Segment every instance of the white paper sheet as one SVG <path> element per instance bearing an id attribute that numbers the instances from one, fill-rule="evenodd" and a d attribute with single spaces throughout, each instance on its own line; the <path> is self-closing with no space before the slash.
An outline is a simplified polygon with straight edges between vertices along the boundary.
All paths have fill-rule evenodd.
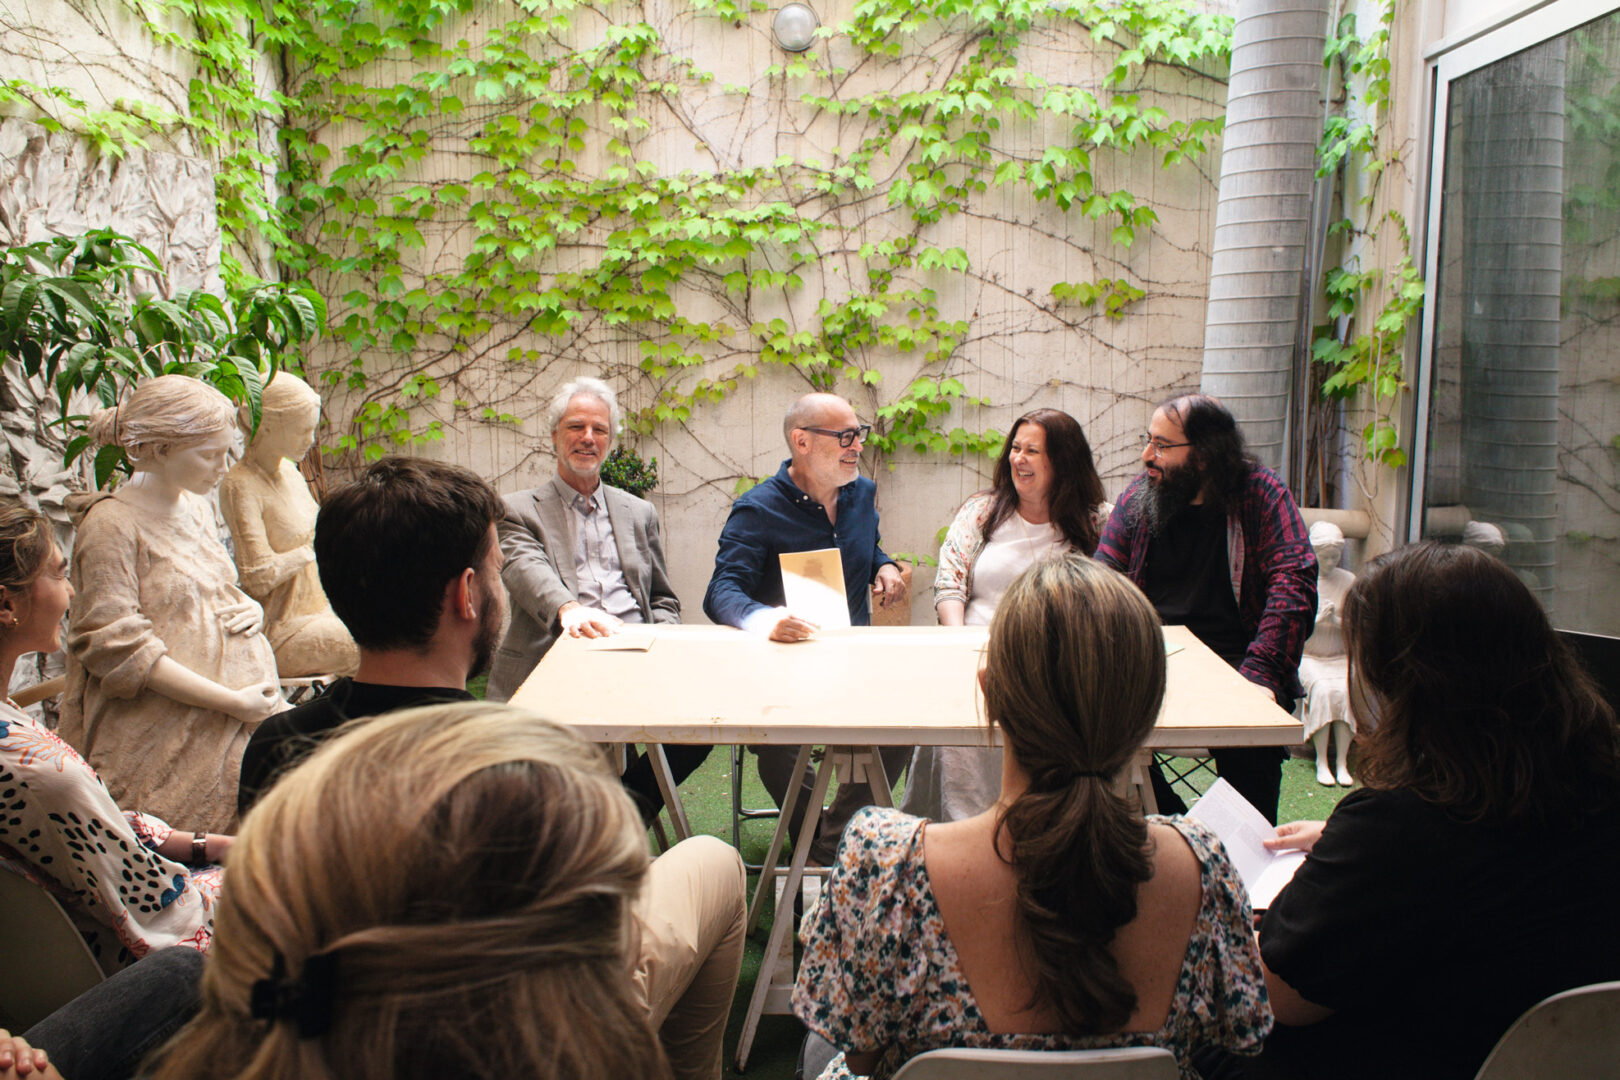
<path id="1" fill-rule="evenodd" d="M 1300 851 L 1274 852 L 1264 847 L 1263 841 L 1276 837 L 1276 829 L 1240 794 L 1225 779 L 1218 779 L 1194 804 L 1186 813 L 1209 827 L 1220 838 L 1248 890 L 1252 908 L 1266 909 L 1306 858 Z"/>
<path id="2" fill-rule="evenodd" d="M 840 551 L 835 548 L 780 554 L 784 593 L 784 605 L 790 613 L 824 628 L 847 627 L 851 625 Z"/>

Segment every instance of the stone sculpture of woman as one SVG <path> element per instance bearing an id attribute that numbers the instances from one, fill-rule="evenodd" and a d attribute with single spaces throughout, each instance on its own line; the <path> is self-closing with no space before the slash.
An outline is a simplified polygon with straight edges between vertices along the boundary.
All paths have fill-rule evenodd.
<path id="1" fill-rule="evenodd" d="M 1345 541 L 1342 531 L 1334 524 L 1322 520 L 1311 527 L 1309 538 L 1319 564 L 1318 605 L 1314 631 L 1305 644 L 1298 675 L 1303 688 L 1304 731 L 1315 746 L 1318 782 L 1327 786 L 1353 784 L 1347 762 L 1352 733 L 1348 694 L 1348 664 L 1341 625 L 1343 599 L 1356 578 L 1341 566 Z M 1330 769 L 1330 732 L 1337 751 L 1335 767 Z"/>
<path id="2" fill-rule="evenodd" d="M 77 595 L 69 618 L 67 685 L 59 733 L 93 764 L 117 802 L 206 832 L 233 833 L 240 759 L 252 729 L 281 705 L 273 652 L 262 632 L 263 609 L 238 587 L 235 568 L 218 536 L 209 496 L 223 475 L 236 432 L 236 409 L 221 393 L 189 376 L 169 375 L 144 381 L 118 408 L 97 410 L 88 421 L 93 442 L 122 446 L 135 472 L 112 493 L 98 493 L 80 505 L 70 574 Z"/>
<path id="3" fill-rule="evenodd" d="M 346 628 L 332 611 L 319 581 L 312 544 L 318 507 L 295 464 L 311 447 L 320 412 L 320 398 L 304 381 L 282 371 L 265 387 L 261 420 L 242 460 L 229 471 L 219 488 L 220 505 L 234 540 L 236 565 L 243 589 L 265 607 L 265 629 L 281 678 L 353 673 L 358 663 L 358 650 Z"/>

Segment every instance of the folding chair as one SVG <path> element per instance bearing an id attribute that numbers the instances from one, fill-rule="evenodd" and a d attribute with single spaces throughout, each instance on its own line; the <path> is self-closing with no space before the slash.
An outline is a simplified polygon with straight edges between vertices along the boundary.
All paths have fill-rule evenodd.
<path id="1" fill-rule="evenodd" d="M 1526 1011 L 1501 1038 L 1476 1075 L 1476 1080 L 1540 1080 L 1551 1077 L 1620 1077 L 1620 982 L 1605 982 L 1567 990 L 1551 996 Z"/>
<path id="2" fill-rule="evenodd" d="M 1180 1080 L 1176 1057 L 1169 1051 L 1155 1046 L 1081 1051 L 1017 1051 L 1013 1050 L 950 1048 L 926 1052 L 906 1062 L 894 1076 L 894 1080 L 1062 1080 Z"/>
<path id="3" fill-rule="evenodd" d="M 0 868 L 0 910 L 6 913 L 0 921 L 0 955 L 5 958 L 6 977 L 0 979 L 0 1025 L 14 1032 L 22 1032 L 103 980 L 104 975 L 68 914 L 46 889 L 8 869 Z"/>

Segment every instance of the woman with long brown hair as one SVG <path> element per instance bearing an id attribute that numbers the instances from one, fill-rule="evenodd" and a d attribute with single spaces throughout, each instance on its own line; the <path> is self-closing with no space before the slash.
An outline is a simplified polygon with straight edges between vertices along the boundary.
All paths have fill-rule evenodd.
<path id="1" fill-rule="evenodd" d="M 1244 1075 L 1466 1078 L 1474 1075 L 1496 1041 L 1523 1010 L 1553 992 L 1620 977 L 1620 928 L 1612 908 L 1620 887 L 1620 741 L 1613 712 L 1553 629 L 1536 599 L 1506 564 L 1470 547 L 1425 543 L 1384 556 L 1365 567 L 1344 601 L 1343 621 L 1349 659 L 1351 708 L 1365 737 L 1358 771 L 1364 786 L 1341 801 L 1327 821 L 1283 825 L 1276 846 L 1303 849 L 1311 854 L 1265 916 L 1260 937 L 1272 1002 L 1280 1022 L 1261 1061 L 1238 1071 Z"/>
<path id="2" fill-rule="evenodd" d="M 220 909 L 215 957 L 204 975 L 202 1012 L 164 1051 L 152 1075 L 160 1080 L 246 1078 L 396 1080 L 454 1075 L 595 1080 L 670 1077 L 669 1065 L 631 979 L 636 929 L 631 907 L 650 866 L 641 819 L 598 749 L 561 726 L 504 706 L 458 703 L 412 709 L 353 725 L 278 783 L 249 814 L 232 855 L 232 885 Z"/>
<path id="3" fill-rule="evenodd" d="M 1218 840 L 1195 821 L 1145 817 L 1123 786 L 1126 772 L 1157 718 L 1165 690 L 1166 657 L 1158 619 L 1147 599 L 1123 576 L 1081 555 L 1037 563 L 1007 589 L 992 624 L 982 683 L 988 717 L 1005 738 L 1001 796 L 991 810 L 966 820 L 935 824 L 890 809 L 866 808 L 847 828 L 822 907 L 811 920 L 793 1008 L 813 1033 L 840 1051 L 821 1076 L 888 1075 L 917 1053 L 943 1046 L 1055 1049 L 1158 1045 L 1175 1051 L 1187 1077 L 1193 1048 L 1207 1043 L 1252 1053 L 1270 1026 L 1245 891 Z"/>
<path id="4" fill-rule="evenodd" d="M 988 625 L 1005 590 L 1029 565 L 1070 552 L 1093 555 L 1109 510 L 1084 430 L 1072 416 L 1059 410 L 1041 407 L 1015 419 L 994 468 L 992 486 L 969 497 L 957 513 L 942 544 L 934 586 L 937 616 L 941 625 Z M 1000 789 L 1001 754 L 992 748 L 920 746 L 914 751 L 902 806 L 908 813 L 943 822 L 979 814 L 994 802 Z"/>

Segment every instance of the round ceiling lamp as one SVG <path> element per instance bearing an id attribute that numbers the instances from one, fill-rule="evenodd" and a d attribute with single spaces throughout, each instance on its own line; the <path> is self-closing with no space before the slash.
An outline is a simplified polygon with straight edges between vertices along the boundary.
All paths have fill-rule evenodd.
<path id="1" fill-rule="evenodd" d="M 806 4 L 796 0 L 781 7 L 776 14 L 772 24 L 773 34 L 778 45 L 788 52 L 803 52 L 813 43 L 815 31 L 819 28 L 819 18 L 813 9 Z"/>

